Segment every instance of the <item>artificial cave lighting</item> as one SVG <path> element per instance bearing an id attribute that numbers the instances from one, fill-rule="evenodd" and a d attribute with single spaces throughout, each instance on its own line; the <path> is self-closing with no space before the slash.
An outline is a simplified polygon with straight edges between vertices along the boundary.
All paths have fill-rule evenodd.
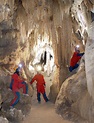
<path id="1" fill-rule="evenodd" d="M 22 64 L 17 65 L 21 68 L 22 66 Z"/>
<path id="2" fill-rule="evenodd" d="M 77 45 L 76 44 L 76 48 L 79 48 L 81 46 Z"/>

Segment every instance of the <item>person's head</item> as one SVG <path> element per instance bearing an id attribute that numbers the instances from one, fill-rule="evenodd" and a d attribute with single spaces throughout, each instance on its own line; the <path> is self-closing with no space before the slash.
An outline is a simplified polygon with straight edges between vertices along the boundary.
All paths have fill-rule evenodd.
<path id="1" fill-rule="evenodd" d="M 19 66 L 15 71 L 14 73 L 17 73 L 19 75 L 21 70 Z"/>
<path id="2" fill-rule="evenodd" d="M 77 53 L 80 53 L 80 50 L 76 50 Z"/>
<path id="3" fill-rule="evenodd" d="M 40 70 L 36 70 L 36 74 L 42 74 L 42 71 Z"/>
<path id="4" fill-rule="evenodd" d="M 40 74 L 40 71 L 36 71 L 36 74 Z"/>
<path id="5" fill-rule="evenodd" d="M 79 47 L 75 47 L 75 52 L 81 53 L 80 52 Z"/>

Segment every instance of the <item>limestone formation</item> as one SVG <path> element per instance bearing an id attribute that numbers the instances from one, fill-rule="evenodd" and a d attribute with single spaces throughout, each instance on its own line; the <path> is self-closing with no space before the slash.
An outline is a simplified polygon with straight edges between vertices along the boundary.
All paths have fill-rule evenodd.
<path id="1" fill-rule="evenodd" d="M 73 103 L 72 111 L 76 113 L 84 119 L 89 121 L 89 123 L 93 123 L 93 110 L 88 113 L 85 112 L 88 110 L 90 111 L 89 106 L 89 102 L 92 108 L 94 102 L 93 85 L 93 55 L 93 38 L 94 38 L 93 34 L 94 8 L 94 0 L 27 0 L 0 0 L 0 84 L 1 100 L 4 100 L 4 98 L 8 93 L 9 97 L 8 100 L 5 101 L 7 105 L 3 104 L 3 109 L 1 115 L 3 115 L 3 111 L 7 109 L 9 105 L 9 103 L 13 97 L 12 93 L 8 89 L 11 80 L 11 76 L 20 63 L 22 64 L 23 68 L 23 72 L 22 77 L 26 78 L 28 85 L 36 71 L 38 65 L 41 65 L 43 71 L 45 76 L 50 76 L 53 72 L 52 84 L 49 95 L 51 101 L 55 103 L 59 102 L 55 99 L 61 98 L 61 102 L 59 106 L 59 103 L 57 107 L 62 107 L 61 105 L 63 102 L 65 107 L 69 106 L 68 109 L 70 109 L 70 107 Z M 80 45 L 80 51 L 85 53 L 85 68 L 81 67 L 72 80 L 67 78 L 76 72 L 74 72 L 71 74 L 68 69 L 71 57 L 76 45 Z M 26 114 L 25 109 L 20 109 L 21 104 L 24 104 L 26 107 L 28 112 L 31 105 L 31 97 L 25 100 L 22 95 L 22 99 L 19 103 L 16 108 L 22 111 L 22 115 Z M 33 90 L 31 86 L 29 86 L 29 91 L 30 97 L 33 94 Z M 66 92 L 68 99 L 65 99 L 64 95 L 59 95 L 63 92 Z M 74 93 L 74 99 L 69 92 L 70 90 L 73 95 Z M 78 96 L 80 96 L 78 101 L 77 98 Z M 26 105 L 27 101 L 28 102 L 27 107 Z M 80 90 L 80 95 L 78 94 Z M 59 96 L 57 98 L 58 92 Z M 86 102 L 86 105 L 83 103 Z M 78 105 L 81 103 L 81 106 Z M 50 49 L 48 53 L 48 49 Z M 90 101 L 88 102 L 88 98 Z M 61 111 L 62 113 L 62 108 Z"/>

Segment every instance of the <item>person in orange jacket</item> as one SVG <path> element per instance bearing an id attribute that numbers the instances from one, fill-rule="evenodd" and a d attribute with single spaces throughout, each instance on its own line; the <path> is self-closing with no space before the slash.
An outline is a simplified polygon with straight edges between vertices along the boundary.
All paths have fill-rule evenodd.
<path id="1" fill-rule="evenodd" d="M 37 81 L 36 88 L 37 86 L 37 99 L 40 104 L 41 101 L 41 97 L 40 99 L 41 94 L 42 94 L 45 101 L 46 102 L 50 101 L 49 100 L 46 95 L 45 88 L 46 85 L 45 82 L 43 75 L 41 73 L 37 72 L 37 73 L 32 79 L 30 83 L 31 84 L 35 81 Z"/>
<path id="2" fill-rule="evenodd" d="M 70 65 L 69 70 L 71 72 L 79 66 L 79 64 L 78 63 L 81 58 L 84 54 L 85 53 L 80 53 L 80 50 L 79 50 L 75 48 L 75 52 L 74 52 L 72 57 L 70 61 Z"/>
<path id="3" fill-rule="evenodd" d="M 23 88 L 23 94 L 25 95 L 29 95 L 27 94 L 28 92 L 28 87 L 27 83 L 23 80 L 21 79 L 20 74 L 20 68 L 17 68 L 13 75 L 12 76 L 10 86 L 10 88 L 13 92 L 15 97 L 14 98 L 11 102 L 10 107 L 12 108 L 18 103 L 20 99 L 20 95 L 19 90 L 21 88 Z"/>

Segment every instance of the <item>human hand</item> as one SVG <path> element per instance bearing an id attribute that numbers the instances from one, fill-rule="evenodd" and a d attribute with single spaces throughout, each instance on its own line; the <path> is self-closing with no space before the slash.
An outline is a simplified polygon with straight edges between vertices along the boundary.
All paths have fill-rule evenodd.
<path id="1" fill-rule="evenodd" d="M 8 88 L 9 91 L 12 91 L 12 89 Z"/>

